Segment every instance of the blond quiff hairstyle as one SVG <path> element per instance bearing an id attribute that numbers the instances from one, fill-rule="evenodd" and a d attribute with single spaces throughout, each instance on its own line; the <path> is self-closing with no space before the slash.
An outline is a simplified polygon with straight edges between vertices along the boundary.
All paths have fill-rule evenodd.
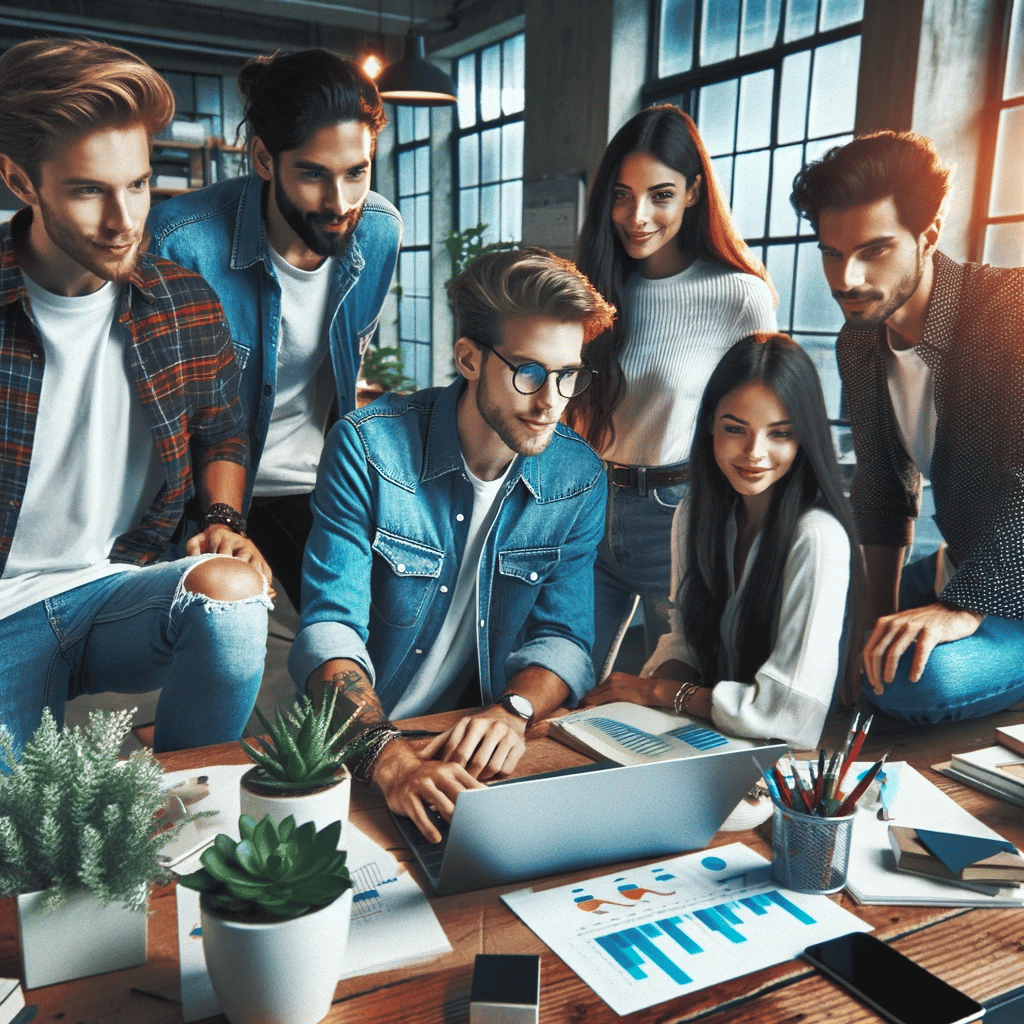
<path id="1" fill-rule="evenodd" d="M 103 127 L 142 124 L 151 137 L 168 125 L 174 113 L 174 94 L 161 76 L 140 58 L 126 50 L 103 43 L 86 40 L 60 40 L 42 39 L 23 42 L 7 50 L 0 58 L 0 152 L 8 156 L 38 184 L 38 168 L 61 144 Z"/>

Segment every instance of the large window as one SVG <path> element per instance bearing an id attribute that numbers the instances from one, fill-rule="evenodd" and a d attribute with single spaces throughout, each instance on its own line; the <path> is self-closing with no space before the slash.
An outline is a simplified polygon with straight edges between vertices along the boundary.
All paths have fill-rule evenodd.
<path id="1" fill-rule="evenodd" d="M 827 149 L 852 139 L 857 89 L 863 0 L 662 0 L 656 28 L 656 82 L 644 94 L 649 102 L 675 102 L 695 119 L 742 234 L 766 265 L 779 294 L 779 327 L 795 336 L 816 360 L 831 414 L 838 416 L 841 396 L 833 344 L 843 319 L 826 286 L 817 246 L 808 223 L 799 221 L 789 201 L 793 177 L 805 162 L 819 158 Z"/>
<path id="2" fill-rule="evenodd" d="M 398 265 L 399 305 L 399 335 L 405 373 L 422 388 L 431 386 L 431 228 L 430 205 L 431 170 L 430 165 L 430 110 L 425 107 L 396 106 L 396 159 L 398 204 L 404 223 L 404 237 Z"/>
<path id="3" fill-rule="evenodd" d="M 1024 0 L 1013 0 L 1001 88 L 995 104 L 998 121 L 993 167 L 985 221 L 984 261 L 1001 266 L 1018 266 L 1024 263 L 1024 175 L 1021 170 L 1020 156 L 1024 149 Z"/>
<path id="4" fill-rule="evenodd" d="M 519 241 L 522 234 L 522 204 L 524 77 L 525 35 L 520 33 L 499 42 L 471 52 L 459 58 L 456 71 L 458 92 L 457 123 L 454 142 L 457 172 L 456 223 L 459 231 L 486 224 L 483 243 Z"/>

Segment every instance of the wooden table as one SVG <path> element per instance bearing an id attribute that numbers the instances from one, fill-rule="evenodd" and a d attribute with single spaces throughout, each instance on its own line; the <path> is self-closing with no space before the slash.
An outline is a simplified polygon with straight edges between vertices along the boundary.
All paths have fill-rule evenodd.
<path id="1" fill-rule="evenodd" d="M 432 903 L 454 951 L 425 965 L 340 982 L 329 1017 L 331 1024 L 374 1024 L 399 1020 L 406 1024 L 461 1024 L 468 1021 L 468 1002 L 473 960 L 477 953 L 534 953 L 542 955 L 541 1022 L 577 1024 L 622 1021 L 632 1024 L 654 1024 L 700 1020 L 702 1024 L 828 1022 L 832 1024 L 867 1024 L 881 1019 L 800 961 L 792 961 L 620 1018 L 589 989 L 500 902 L 500 894 L 512 886 L 432 899 Z M 967 910 L 918 907 L 860 907 L 844 894 L 834 898 L 874 926 L 876 935 L 982 1002 L 1024 985 L 1024 911 L 1002 909 Z M 39 1024 L 180 1024 L 176 923 L 173 885 L 155 889 L 151 902 L 148 962 L 142 967 L 27 992 L 27 1001 L 38 1006 Z M 1024 846 L 1024 810 L 961 786 L 931 771 L 929 765 L 948 758 L 949 753 L 991 744 L 995 725 L 1020 722 L 1024 715 L 1008 713 L 983 720 L 908 732 L 883 721 L 874 728 L 862 756 L 871 759 L 890 749 L 892 760 L 907 760 L 974 814 L 1020 846 Z M 421 883 L 422 877 L 391 823 L 376 790 L 354 785 L 352 821 L 406 864 Z M 543 723 L 529 746 L 519 772 L 529 774 L 586 760 L 544 736 Z M 238 746 L 231 744 L 160 756 L 167 770 L 244 761 Z M 0 976 L 15 977 L 19 971 L 11 901 L 0 901 Z M 769 830 L 765 826 L 752 832 L 719 834 L 711 846 L 740 840 L 770 857 Z M 542 880 L 545 887 L 606 873 L 607 867 Z M 831 724 L 829 742 L 841 743 L 846 717 Z M 444 715 L 409 724 L 437 728 Z"/>

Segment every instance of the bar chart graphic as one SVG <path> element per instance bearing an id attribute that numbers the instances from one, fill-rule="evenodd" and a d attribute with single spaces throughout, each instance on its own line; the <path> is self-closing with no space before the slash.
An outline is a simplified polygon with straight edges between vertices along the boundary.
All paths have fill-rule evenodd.
<path id="1" fill-rule="evenodd" d="M 826 897 L 800 895 L 780 888 L 769 879 L 769 862 L 739 843 L 706 852 L 687 855 L 621 873 L 591 879 L 584 883 L 535 893 L 525 889 L 502 897 L 512 910 L 619 1014 L 635 1012 L 665 1000 L 793 958 L 810 944 L 870 927 Z M 601 913 L 578 913 L 598 903 Z M 634 893 L 625 907 L 623 894 Z"/>

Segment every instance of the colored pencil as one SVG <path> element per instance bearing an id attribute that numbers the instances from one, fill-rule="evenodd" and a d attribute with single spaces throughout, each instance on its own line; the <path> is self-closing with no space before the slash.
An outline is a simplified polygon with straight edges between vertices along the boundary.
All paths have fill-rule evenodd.
<path id="1" fill-rule="evenodd" d="M 855 809 L 857 803 L 882 768 L 888 756 L 888 751 L 881 759 L 877 761 L 840 805 L 835 816 L 843 816 Z"/>

